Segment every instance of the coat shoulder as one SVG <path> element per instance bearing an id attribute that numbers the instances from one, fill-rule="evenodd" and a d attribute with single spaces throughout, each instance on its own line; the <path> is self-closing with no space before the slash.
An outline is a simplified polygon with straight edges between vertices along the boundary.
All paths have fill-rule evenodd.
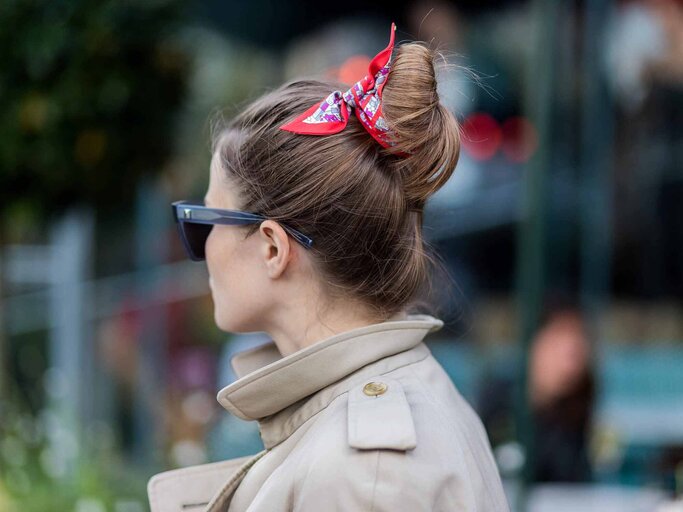
<path id="1" fill-rule="evenodd" d="M 508 510 L 498 475 L 485 436 L 471 420 L 466 404 L 444 381 L 445 377 L 431 361 L 424 361 L 421 368 L 405 367 L 386 373 L 378 373 L 359 380 L 326 408 L 291 455 L 289 463 L 279 468 L 291 475 L 294 510 L 416 510 L 474 510 L 502 512 Z"/>

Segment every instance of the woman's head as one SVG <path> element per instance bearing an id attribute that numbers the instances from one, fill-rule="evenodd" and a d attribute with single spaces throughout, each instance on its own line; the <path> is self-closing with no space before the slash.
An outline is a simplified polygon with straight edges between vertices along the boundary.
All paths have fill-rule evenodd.
<path id="1" fill-rule="evenodd" d="M 249 227 L 215 226 L 206 244 L 206 256 L 212 283 L 218 326 L 228 331 L 261 330 L 256 324 L 279 301 L 293 301 L 291 294 L 315 288 L 320 308 L 342 300 L 366 310 L 371 317 L 385 319 L 415 303 L 428 286 L 431 266 L 436 262 L 422 238 L 422 214 L 426 199 L 444 184 L 455 168 L 459 154 L 459 129 L 454 116 L 439 103 L 434 68 L 435 52 L 419 43 L 407 43 L 394 50 L 392 65 L 382 96 L 383 111 L 396 145 L 388 150 L 376 142 L 353 115 L 342 132 L 323 136 L 296 135 L 279 128 L 337 89 L 346 90 L 342 84 L 313 81 L 297 81 L 284 85 L 251 103 L 244 111 L 228 123 L 219 125 L 214 133 L 211 179 L 207 198 L 214 207 L 243 209 L 272 219 Z M 299 245 L 280 226 L 290 226 L 314 239 L 310 250 Z"/>

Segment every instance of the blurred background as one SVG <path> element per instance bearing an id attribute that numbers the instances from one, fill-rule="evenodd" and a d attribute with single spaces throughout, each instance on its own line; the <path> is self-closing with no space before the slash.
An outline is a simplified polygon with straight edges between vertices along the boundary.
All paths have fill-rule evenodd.
<path id="1" fill-rule="evenodd" d="M 228 117 L 247 101 L 294 77 L 336 77 L 352 83 L 364 74 L 371 56 L 385 46 L 391 21 L 398 23 L 397 41 L 424 40 L 445 52 L 438 91 L 464 127 L 463 151 L 457 171 L 426 208 L 425 234 L 445 262 L 457 286 L 439 290 L 439 315 L 447 324 L 427 344 L 483 419 L 514 511 L 673 511 L 683 486 L 683 2 L 674 0 L 492 1 L 379 1 L 344 5 L 309 1 L 165 0 L 131 1 L 3 0 L 0 13 L 0 511 L 140 512 L 148 510 L 145 486 L 150 475 L 163 470 L 250 454 L 262 449 L 257 426 L 234 418 L 217 404 L 215 393 L 234 379 L 229 363 L 233 353 L 268 340 L 260 333 L 232 336 L 215 328 L 205 265 L 186 260 L 171 214 L 170 201 L 202 198 L 208 184 L 210 117 L 220 110 Z"/>

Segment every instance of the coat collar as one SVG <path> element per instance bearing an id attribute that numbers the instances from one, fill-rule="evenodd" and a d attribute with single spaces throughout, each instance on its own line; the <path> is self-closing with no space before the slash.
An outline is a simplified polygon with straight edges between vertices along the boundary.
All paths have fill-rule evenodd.
<path id="1" fill-rule="evenodd" d="M 443 325 L 443 321 L 430 315 L 399 313 L 383 322 L 349 330 L 332 336 L 282 358 L 273 341 L 259 347 L 236 354 L 230 361 L 239 379 L 220 390 L 217 396 L 218 402 L 231 413 L 244 420 L 258 420 L 263 440 L 267 448 L 283 440 L 304 421 L 328 404 L 336 396 L 333 392 L 319 393 L 329 387 L 340 393 L 346 390 L 344 386 L 332 386 L 372 363 L 403 353 L 417 347 L 428 333 L 439 330 Z M 424 348 L 406 357 L 424 357 Z M 318 400 L 302 400 L 315 394 Z M 396 364 L 403 358 L 397 357 Z M 388 371 L 394 368 L 383 368 Z"/>

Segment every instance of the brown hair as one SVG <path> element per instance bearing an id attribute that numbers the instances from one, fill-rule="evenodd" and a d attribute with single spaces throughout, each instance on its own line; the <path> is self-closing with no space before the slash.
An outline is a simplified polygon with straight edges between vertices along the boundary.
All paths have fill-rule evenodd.
<path id="1" fill-rule="evenodd" d="M 345 297 L 360 301 L 373 309 L 378 316 L 388 317 L 402 309 L 426 304 L 423 293 L 431 293 L 430 270 L 438 268 L 438 262 L 423 239 L 422 227 L 424 202 L 451 177 L 458 160 L 460 144 L 459 127 L 454 115 L 438 101 L 435 72 L 436 52 L 421 43 L 408 43 L 394 49 L 392 68 L 383 91 L 382 103 L 384 115 L 398 145 L 388 150 L 378 144 L 352 115 L 346 128 L 338 134 L 319 136 L 298 135 L 278 129 L 283 124 L 290 121 L 335 90 L 345 90 L 349 87 L 337 83 L 314 81 L 295 81 L 284 85 L 256 100 L 230 122 L 214 125 L 212 151 L 219 151 L 221 165 L 243 201 L 239 207 L 287 224 L 314 239 L 310 254 L 330 297 Z M 246 227 L 248 237 L 258 229 L 258 224 Z M 408 157 L 398 156 L 397 152 L 409 153 Z"/>

